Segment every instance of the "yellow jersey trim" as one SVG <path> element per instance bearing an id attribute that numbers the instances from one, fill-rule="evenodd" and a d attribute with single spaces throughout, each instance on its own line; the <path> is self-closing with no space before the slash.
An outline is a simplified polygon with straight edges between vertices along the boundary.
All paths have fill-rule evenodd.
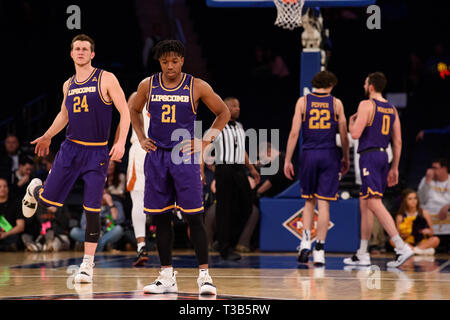
<path id="1" fill-rule="evenodd" d="M 63 205 L 62 203 L 54 202 L 44 198 L 42 195 L 42 194 L 44 190 L 42 187 L 39 192 L 39 196 L 41 200 L 51 205 L 59 207 L 62 207 Z"/>
<path id="2" fill-rule="evenodd" d="M 314 195 L 317 199 L 324 200 L 334 200 L 332 201 L 338 200 L 338 196 L 336 193 L 336 196 L 332 198 L 331 197 L 327 197 L 321 196 L 316 193 L 314 193 Z"/>
<path id="3" fill-rule="evenodd" d="M 151 213 L 160 213 L 165 211 L 171 209 L 175 208 L 175 205 L 171 205 L 164 208 L 160 209 L 149 209 L 144 207 L 144 211 Z"/>
<path id="4" fill-rule="evenodd" d="M 103 146 L 107 145 L 108 141 L 102 142 L 89 142 L 79 141 L 81 140 L 67 139 L 75 143 L 87 146 Z"/>
<path id="5" fill-rule="evenodd" d="M 149 85 L 149 90 L 148 94 L 146 108 L 147 106 L 147 112 L 149 112 L 149 105 L 151 97 L 152 87 L 153 89 L 153 82 L 154 76 L 153 74 L 150 78 Z"/>
<path id="6" fill-rule="evenodd" d="M 101 70 L 99 76 L 99 78 L 97 82 L 97 87 L 99 95 L 102 101 L 107 105 L 112 105 L 113 102 L 111 101 L 106 101 L 106 98 L 105 100 L 102 94 L 101 87 L 101 81 L 102 75 L 104 70 Z"/>
<path id="7" fill-rule="evenodd" d="M 365 199 L 369 197 L 370 195 L 375 196 L 383 197 L 383 194 L 379 192 L 375 191 L 373 191 L 369 186 L 367 192 L 364 196 L 360 191 L 360 197 L 363 199 Z"/>
<path id="8" fill-rule="evenodd" d="M 190 97 L 192 109 L 194 114 L 198 113 L 197 112 L 195 108 L 195 103 L 193 97 L 193 82 L 194 78 L 192 75 L 190 83 Z"/>
<path id="9" fill-rule="evenodd" d="M 308 199 L 313 199 L 313 196 L 311 195 L 301 195 L 301 198 Z"/>
<path id="10" fill-rule="evenodd" d="M 306 95 L 305 98 L 305 105 L 304 112 L 302 114 L 302 122 L 305 122 L 306 120 L 307 104 L 307 96 L 309 95 Z"/>
<path id="11" fill-rule="evenodd" d="M 98 209 L 91 208 L 87 207 L 84 205 L 83 204 L 83 208 L 88 211 L 96 212 L 100 212 L 101 210 L 100 208 Z"/>
<path id="12" fill-rule="evenodd" d="M 372 100 L 371 100 L 373 104 L 373 112 L 370 120 L 368 126 L 372 126 L 374 119 L 376 111 L 376 103 Z"/>
<path id="13" fill-rule="evenodd" d="M 90 75 L 87 79 L 88 80 L 86 80 L 82 82 L 77 82 L 76 77 L 76 73 L 74 76 L 74 83 L 78 85 L 81 85 L 86 83 L 91 79 L 95 72 L 96 72 L 97 68 L 94 68 L 94 69 Z"/>
<path id="14" fill-rule="evenodd" d="M 333 97 L 333 102 L 334 118 L 337 123 L 338 121 L 338 116 L 336 110 L 336 99 L 337 98 Z"/>
<path id="15" fill-rule="evenodd" d="M 204 207 L 203 206 L 199 208 L 191 209 L 185 209 L 179 206 L 177 206 L 177 208 L 186 213 L 190 213 L 199 212 L 204 210 Z"/>
<path id="16" fill-rule="evenodd" d="M 312 93 L 309 93 L 312 95 L 318 97 L 329 97 L 330 95 L 331 94 L 324 95 L 320 95 Z"/>
<path id="17" fill-rule="evenodd" d="M 186 75 L 184 72 L 183 75 L 184 75 L 182 79 L 178 85 L 174 88 L 173 89 L 169 89 L 165 87 L 164 86 L 162 79 L 162 73 L 160 73 L 159 76 L 159 81 L 162 89 L 166 91 L 175 91 L 179 89 L 185 81 L 186 77 Z"/>

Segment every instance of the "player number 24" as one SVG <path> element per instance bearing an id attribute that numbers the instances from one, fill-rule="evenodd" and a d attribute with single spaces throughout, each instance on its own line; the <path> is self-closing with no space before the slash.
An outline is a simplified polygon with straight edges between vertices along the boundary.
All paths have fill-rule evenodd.
<path id="1" fill-rule="evenodd" d="M 84 112 L 89 112 L 88 105 L 86 101 L 86 96 L 85 94 L 81 100 L 79 96 L 75 96 L 73 99 L 73 111 L 74 113 L 78 113 L 81 112 L 81 109 L 84 109 Z M 80 103 L 81 101 L 81 105 Z"/>
<path id="2" fill-rule="evenodd" d="M 161 121 L 164 123 L 176 123 L 175 114 L 175 109 L 176 105 L 168 105 L 166 104 L 162 106 L 163 113 L 162 111 Z"/>
<path id="3" fill-rule="evenodd" d="M 309 128 L 312 129 L 329 129 L 331 126 L 330 122 L 328 122 L 330 119 L 330 111 L 326 109 L 318 110 L 320 109 L 313 109 L 310 111 Z"/>

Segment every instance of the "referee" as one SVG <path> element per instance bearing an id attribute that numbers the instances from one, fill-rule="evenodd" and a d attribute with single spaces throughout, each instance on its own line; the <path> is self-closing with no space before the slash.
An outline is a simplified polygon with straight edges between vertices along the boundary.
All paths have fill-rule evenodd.
<path id="1" fill-rule="evenodd" d="M 228 97 L 223 100 L 228 107 L 231 115 L 230 120 L 221 133 L 216 139 L 215 144 L 215 156 L 216 167 L 215 171 L 216 189 L 216 227 L 217 237 L 220 255 L 224 260 L 238 260 L 242 257 L 234 251 L 234 247 L 246 222 L 252 210 L 252 194 L 251 189 L 247 175 L 246 166 L 249 170 L 251 175 L 255 180 L 257 185 L 260 180 L 260 175 L 252 164 L 249 163 L 249 159 L 245 149 L 245 133 L 242 124 L 237 121 L 240 114 L 240 104 L 238 99 L 233 97 Z"/>

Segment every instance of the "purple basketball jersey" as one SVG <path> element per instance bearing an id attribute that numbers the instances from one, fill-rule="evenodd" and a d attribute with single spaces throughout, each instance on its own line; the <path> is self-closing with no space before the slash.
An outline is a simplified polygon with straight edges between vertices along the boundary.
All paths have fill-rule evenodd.
<path id="1" fill-rule="evenodd" d="M 335 98 L 331 95 L 320 95 L 312 93 L 305 96 L 306 110 L 303 119 L 302 139 L 303 137 L 302 147 L 304 150 L 311 149 L 321 149 L 336 148 L 336 134 L 338 130 L 338 125 L 337 116 L 335 108 Z"/>
<path id="2" fill-rule="evenodd" d="M 194 125 L 196 117 L 196 110 L 193 99 L 193 83 L 194 77 L 188 74 L 182 73 L 182 79 L 176 87 L 172 88 L 166 88 L 163 83 L 162 78 L 162 72 L 151 76 L 150 81 L 147 107 L 150 114 L 150 122 L 148 132 L 148 137 L 154 139 L 157 146 L 166 149 L 171 149 L 182 140 L 181 136 L 177 141 L 172 141 L 172 133 L 178 129 L 184 129 L 188 131 L 192 139 L 194 136 Z"/>
<path id="3" fill-rule="evenodd" d="M 76 81 L 76 76 L 73 76 L 70 80 L 65 104 L 68 111 L 69 121 L 66 131 L 66 138 L 70 140 L 81 144 L 92 143 L 96 145 L 106 145 L 109 139 L 112 113 L 112 102 L 106 101 L 101 92 L 101 79 L 103 70 L 96 68 L 86 80 L 80 83 Z"/>
<path id="4" fill-rule="evenodd" d="M 370 148 L 387 148 L 389 143 L 391 139 L 392 128 L 395 118 L 395 108 L 388 102 L 383 102 L 373 99 L 372 98 L 374 106 L 374 112 L 372 113 L 372 117 L 368 126 L 364 130 L 362 134 L 359 139 L 358 153 L 359 152 L 366 150 Z"/>

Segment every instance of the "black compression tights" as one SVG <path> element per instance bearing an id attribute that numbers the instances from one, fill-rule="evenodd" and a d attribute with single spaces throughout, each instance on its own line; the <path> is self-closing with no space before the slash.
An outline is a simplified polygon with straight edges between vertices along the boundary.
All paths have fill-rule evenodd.
<path id="1" fill-rule="evenodd" d="M 166 213 L 153 216 L 153 218 L 157 228 L 156 235 L 158 251 L 162 267 L 163 266 L 168 266 L 172 265 L 172 248 L 174 236 L 172 224 L 172 213 Z M 198 262 L 199 265 L 208 264 L 208 252 L 207 237 L 203 220 L 203 213 L 198 214 L 188 214 L 184 215 L 188 223 L 190 230 L 190 239 L 194 247 Z"/>

